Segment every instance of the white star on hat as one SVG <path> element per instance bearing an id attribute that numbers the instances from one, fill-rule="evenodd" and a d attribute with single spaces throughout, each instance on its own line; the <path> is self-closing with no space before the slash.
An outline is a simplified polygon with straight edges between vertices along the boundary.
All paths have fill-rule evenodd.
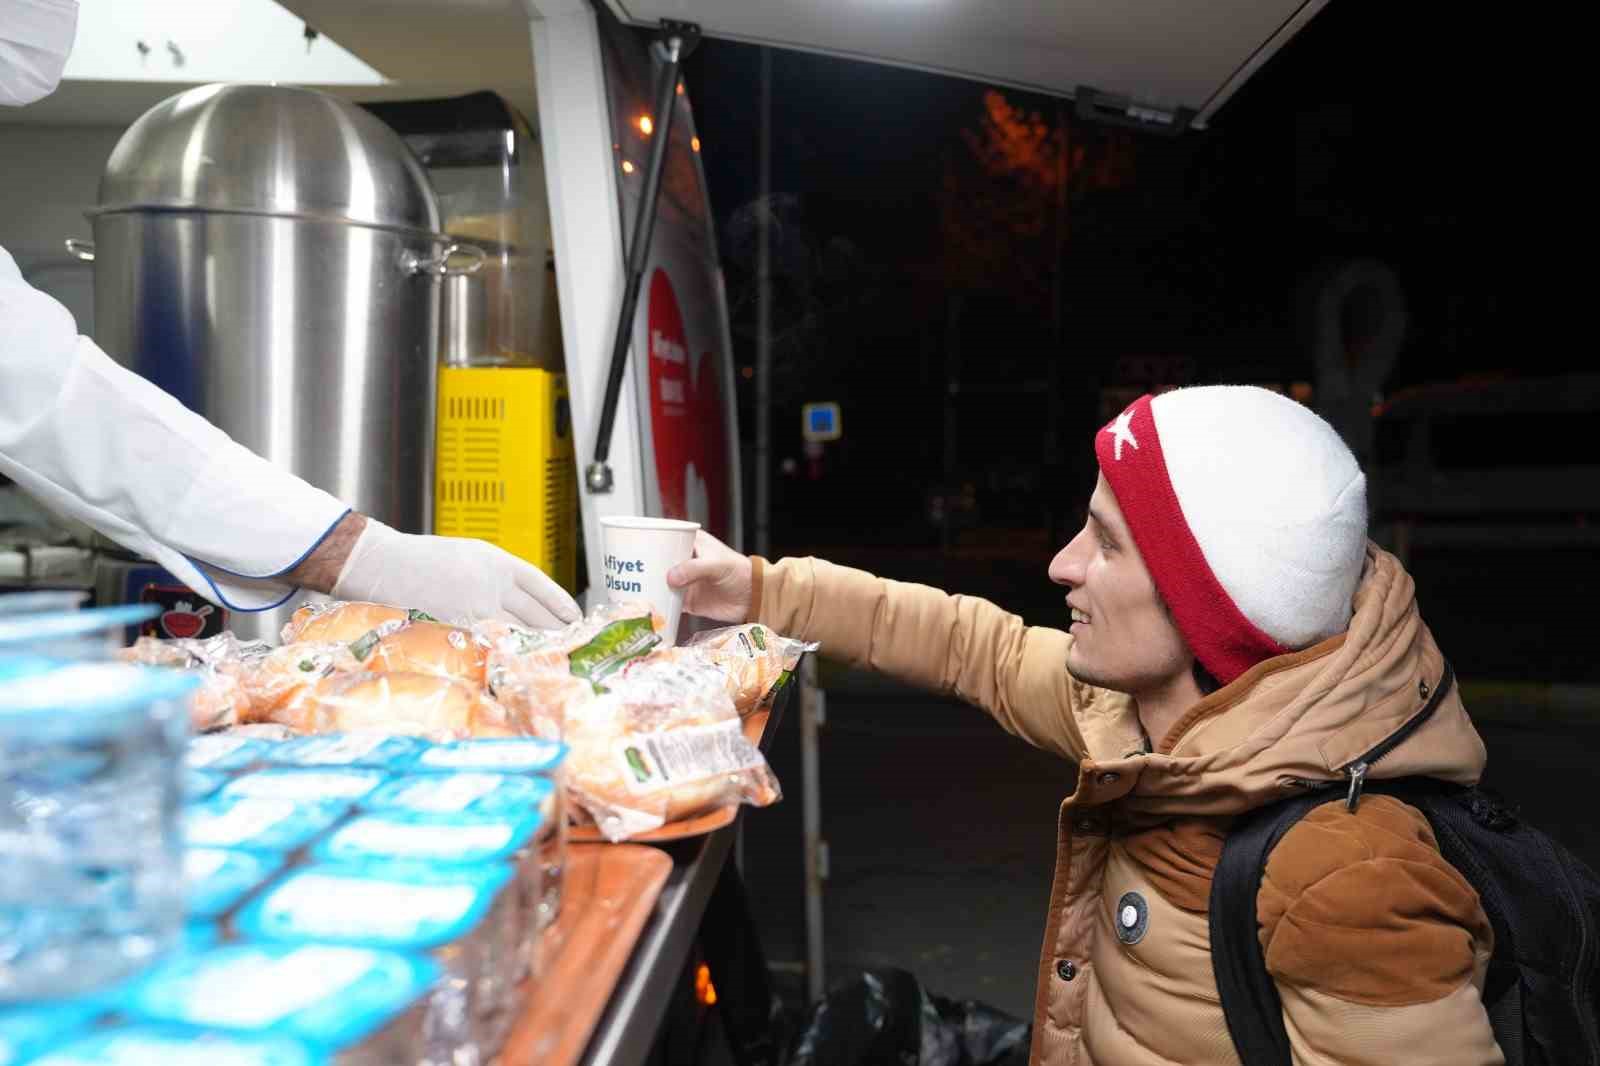
<path id="1" fill-rule="evenodd" d="M 1139 445 L 1131 430 L 1131 422 L 1133 415 L 1132 410 L 1126 410 L 1117 416 L 1113 424 L 1105 430 L 1112 433 L 1114 442 L 1114 460 L 1120 461 L 1122 454 L 1122 448 L 1124 441 L 1138 451 Z"/>

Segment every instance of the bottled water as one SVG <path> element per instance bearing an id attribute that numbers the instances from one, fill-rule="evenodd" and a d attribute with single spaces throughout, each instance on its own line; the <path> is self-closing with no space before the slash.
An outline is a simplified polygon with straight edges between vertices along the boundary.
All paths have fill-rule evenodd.
<path id="1" fill-rule="evenodd" d="M 179 809 L 183 793 L 182 755 L 189 725 L 185 697 L 196 682 L 185 674 L 102 662 L 63 663 L 15 656 L 0 659 L 0 1003 L 86 992 L 141 968 L 177 941 L 185 918 Z"/>

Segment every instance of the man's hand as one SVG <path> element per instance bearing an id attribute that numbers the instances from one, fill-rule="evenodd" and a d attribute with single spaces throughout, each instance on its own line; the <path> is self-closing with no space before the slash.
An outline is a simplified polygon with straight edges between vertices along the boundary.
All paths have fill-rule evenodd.
<path id="1" fill-rule="evenodd" d="M 693 558 L 672 568 L 666 576 L 670 587 L 684 590 L 684 610 L 690 613 L 726 623 L 744 623 L 748 618 L 752 599 L 753 567 L 750 558 L 733 550 L 702 529 L 696 534 Z"/>
<path id="2" fill-rule="evenodd" d="M 582 615 L 572 597 L 539 569 L 483 540 L 402 534 L 370 518 L 353 513 L 345 517 L 301 565 L 284 577 L 302 587 L 344 599 L 365 600 L 422 610 L 443 620 L 466 622 L 494 619 L 515 621 L 537 628 L 552 628 L 578 619 Z"/>

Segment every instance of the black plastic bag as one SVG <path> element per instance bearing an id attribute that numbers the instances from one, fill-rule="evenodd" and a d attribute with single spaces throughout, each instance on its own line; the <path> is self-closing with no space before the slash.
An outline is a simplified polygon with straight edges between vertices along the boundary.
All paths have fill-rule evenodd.
<path id="1" fill-rule="evenodd" d="M 787 1059 L 788 1066 L 1024 1066 L 1032 1034 L 1030 1024 L 986 1005 L 970 1001 L 954 1001 L 929 994 L 911 973 L 897 969 L 867 970 L 836 986 L 806 1015 Z"/>

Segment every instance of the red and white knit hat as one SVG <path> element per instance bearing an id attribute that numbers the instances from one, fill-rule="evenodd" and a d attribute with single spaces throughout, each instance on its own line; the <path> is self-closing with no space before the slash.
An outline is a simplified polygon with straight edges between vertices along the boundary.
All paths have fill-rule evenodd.
<path id="1" fill-rule="evenodd" d="M 1333 428 L 1305 406 L 1269 390 L 1238 385 L 1185 388 L 1137 400 L 1095 435 L 1099 467 L 1114 494 L 1145 563 L 1189 647 L 1206 670 L 1225 685 L 1260 661 L 1306 647 L 1345 630 L 1351 617 L 1353 596 L 1363 568 L 1367 530 L 1365 479 L 1354 456 Z"/>

